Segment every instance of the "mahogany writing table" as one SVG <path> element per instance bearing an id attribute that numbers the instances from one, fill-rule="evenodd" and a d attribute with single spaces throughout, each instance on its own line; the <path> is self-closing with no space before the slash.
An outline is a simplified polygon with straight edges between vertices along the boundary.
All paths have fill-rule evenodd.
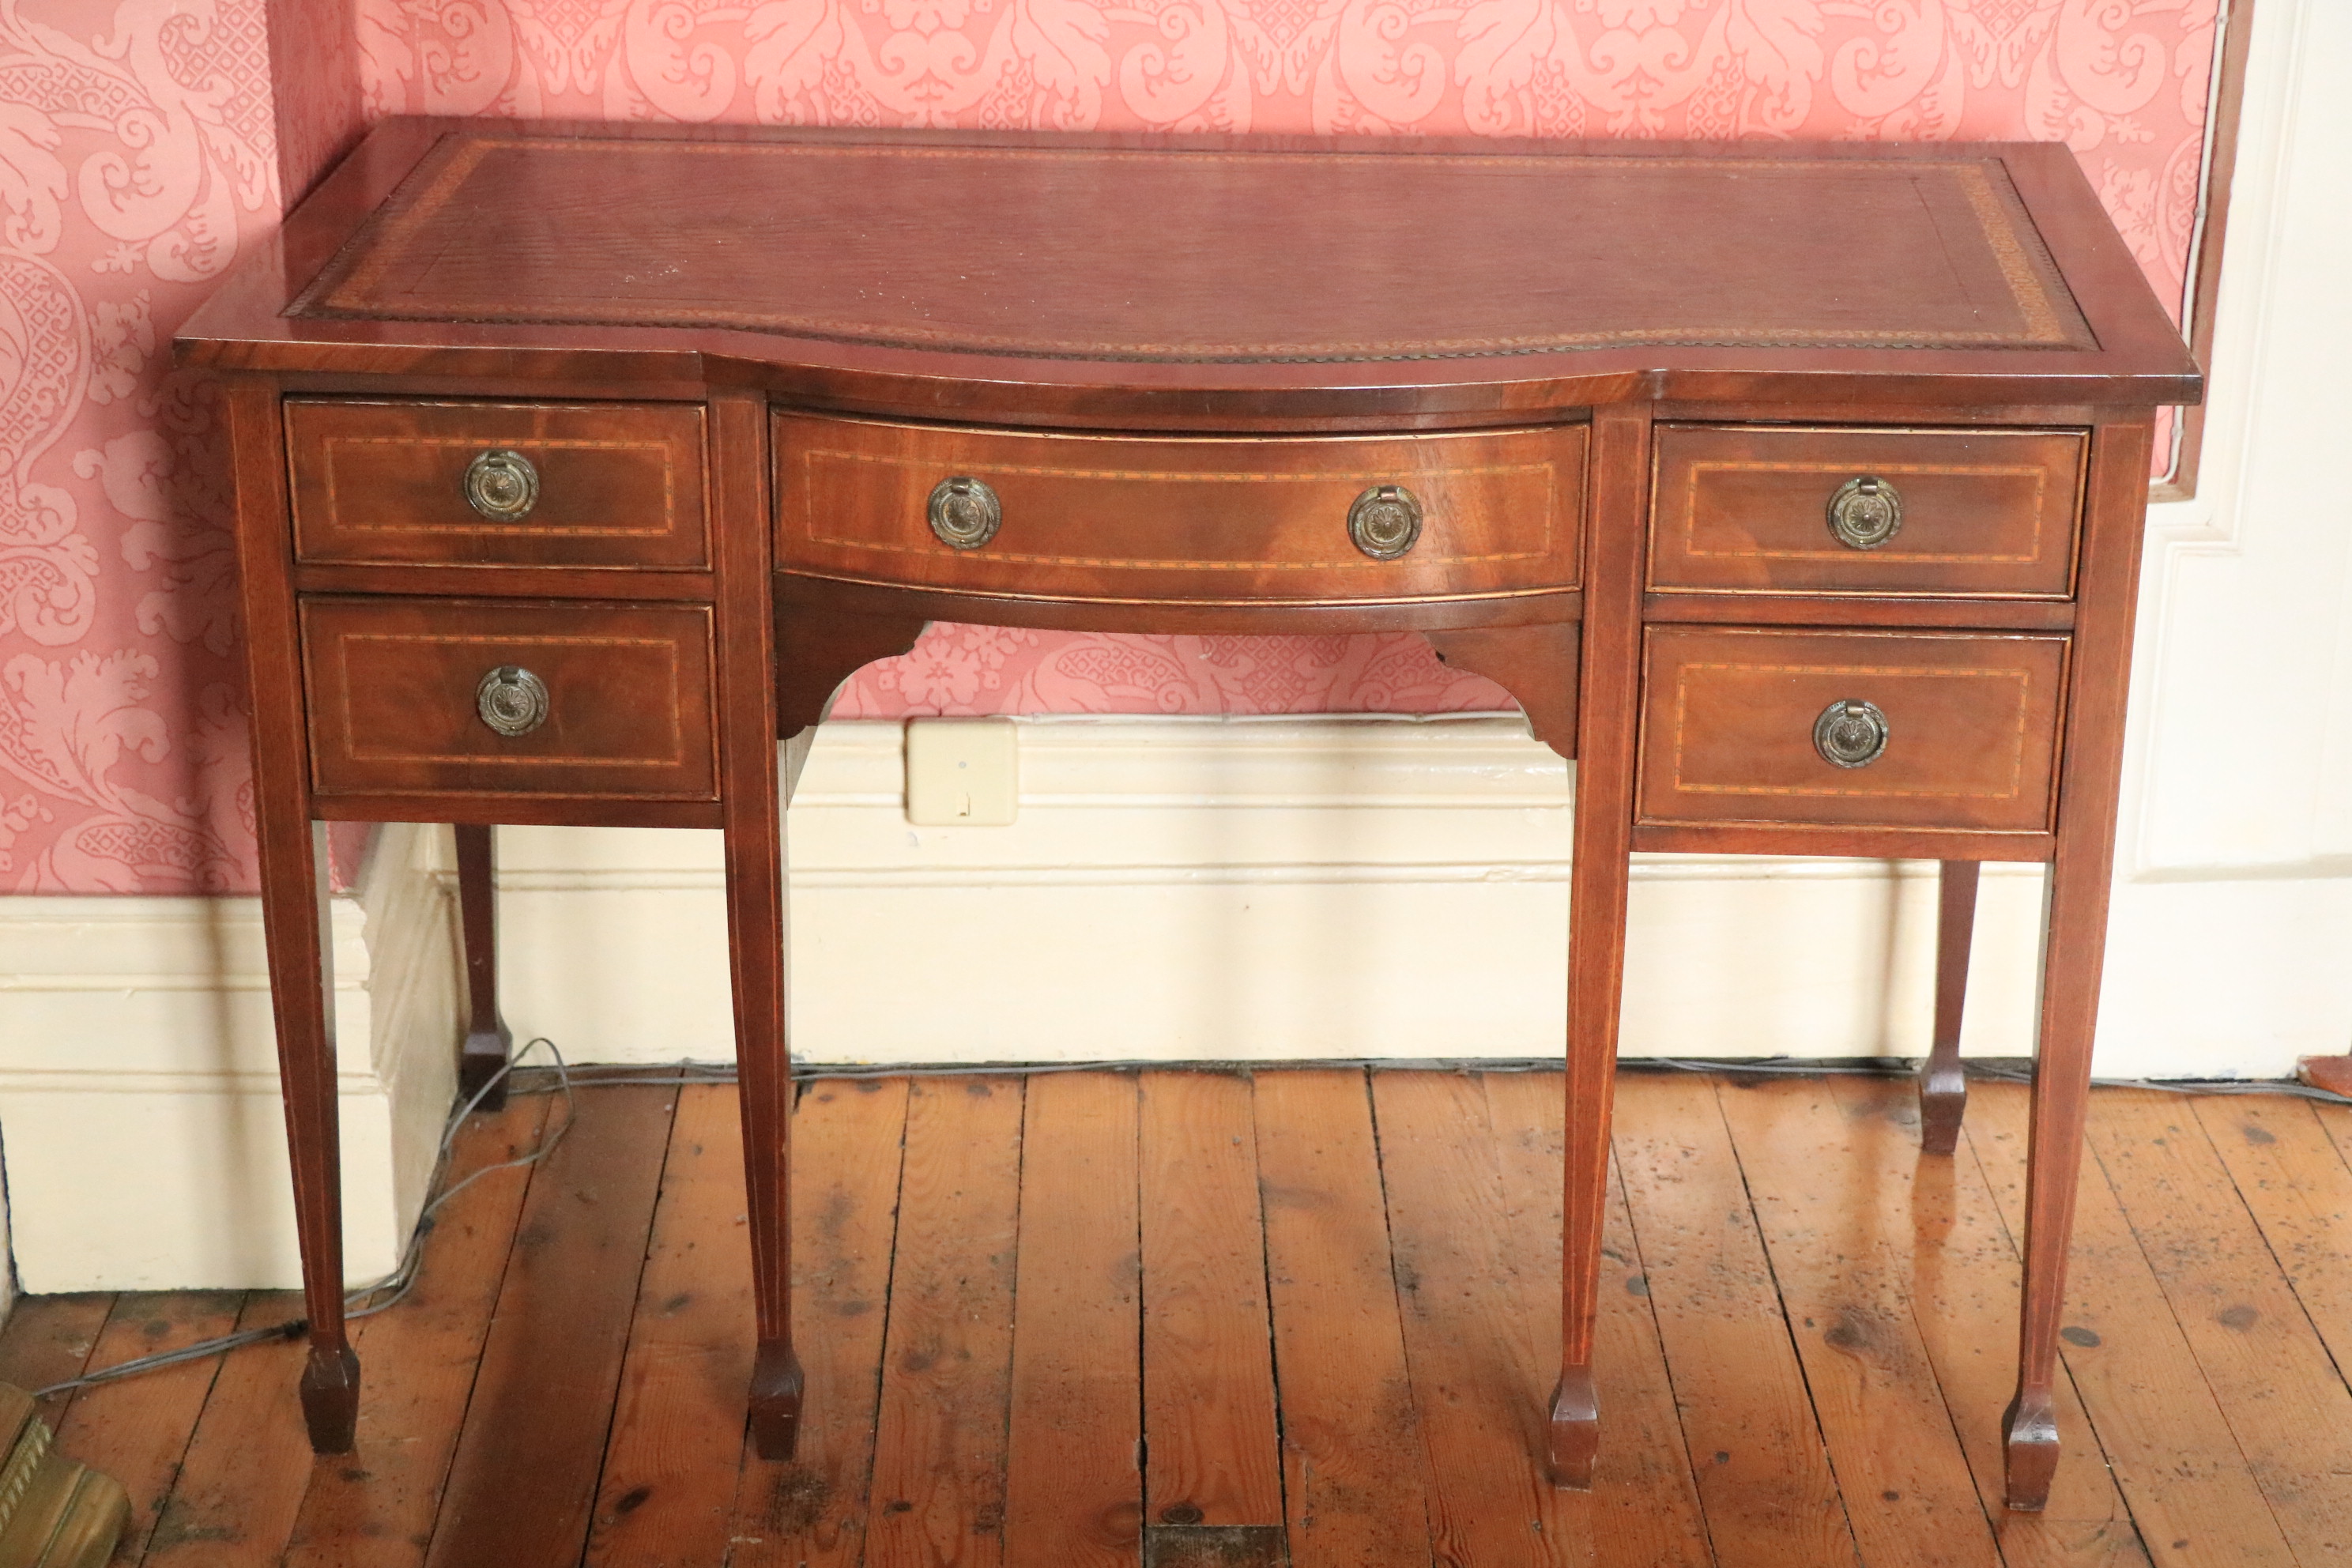
<path id="1" fill-rule="evenodd" d="M 1587 1485 L 1600 1439 L 1591 1355 L 1630 854 L 1638 849 L 2051 862 L 2017 1399 L 2007 1421 L 2010 1503 L 2039 1507 L 2056 1460 L 2052 1379 L 2101 962 L 2135 590 L 2155 408 L 2199 396 L 2199 374 L 2068 153 L 2055 145 L 1574 144 L 793 132 L 405 121 L 383 125 L 186 326 L 182 356 L 226 374 L 253 688 L 257 830 L 311 1342 L 302 1391 L 314 1447 L 350 1447 L 360 1382 L 342 1321 L 334 1085 L 317 893 L 323 820 L 454 820 L 478 878 L 490 822 L 722 827 L 757 1307 L 751 1423 L 763 1454 L 791 1453 L 802 1394 L 788 1316 L 782 774 L 841 679 L 940 620 L 1161 632 L 1411 629 L 1515 693 L 1540 740 L 1579 762 L 1569 974 L 1563 1362 L 1545 1459 L 1560 1484 Z"/>

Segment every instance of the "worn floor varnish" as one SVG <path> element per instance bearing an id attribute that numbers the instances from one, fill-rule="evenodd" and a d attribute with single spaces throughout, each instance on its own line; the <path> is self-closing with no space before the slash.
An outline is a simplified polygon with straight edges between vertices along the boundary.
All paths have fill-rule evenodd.
<path id="1" fill-rule="evenodd" d="M 439 1216 L 415 1293 L 360 1330 L 367 1380 L 356 1456 L 311 1463 L 290 1386 L 299 1347 L 278 1344 L 47 1403 L 65 1450 L 126 1480 L 138 1512 L 120 1562 L 166 1565 L 557 1568 L 2336 1568 L 2352 1556 L 2352 1113 L 2287 1100 L 2095 1094 L 2059 1388 L 2066 1456 L 2045 1515 L 1999 1509 L 1998 1417 L 2012 1375 L 2024 1091 L 1980 1083 L 1955 1156 L 1922 1157 L 1908 1086 L 1867 1079 L 1622 1078 L 1600 1340 L 1607 1438 L 1593 1494 L 1558 1495 L 1535 1478 L 1558 1327 L 1559 1076 L 1297 1070 L 969 1076 L 809 1084 L 794 1118 L 794 1328 L 809 1384 L 801 1456 L 763 1463 L 744 1445 L 740 1396 L 751 1350 L 739 1139 L 726 1087 L 585 1089 L 557 1156 L 470 1185 Z M 180 1294 L 28 1298 L 0 1332 L 0 1376 L 29 1386 L 294 1310 L 284 1296 Z M 455 1163 L 478 1170 L 532 1144 L 561 1110 L 541 1096 L 464 1129 Z"/>

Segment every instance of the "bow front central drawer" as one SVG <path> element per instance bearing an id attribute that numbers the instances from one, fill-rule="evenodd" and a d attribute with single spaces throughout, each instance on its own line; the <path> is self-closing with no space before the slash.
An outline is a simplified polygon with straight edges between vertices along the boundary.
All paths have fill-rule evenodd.
<path id="1" fill-rule="evenodd" d="M 1394 437 L 1144 437 L 949 427 L 785 415 L 774 420 L 778 566 L 806 574 L 1004 595 L 1220 603 L 1396 600 L 1560 590 L 1578 584 L 1587 432 L 1582 425 Z"/>
<path id="2" fill-rule="evenodd" d="M 299 624 L 314 790 L 317 795 L 629 797 L 698 801 L 716 800 L 712 612 L 699 605 L 615 605 L 317 597 L 299 605 Z"/>

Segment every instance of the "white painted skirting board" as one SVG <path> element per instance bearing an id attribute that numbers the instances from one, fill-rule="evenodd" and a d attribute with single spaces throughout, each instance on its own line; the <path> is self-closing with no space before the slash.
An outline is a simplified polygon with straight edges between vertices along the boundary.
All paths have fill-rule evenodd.
<path id="1" fill-rule="evenodd" d="M 258 904 L 257 899 L 90 898 L 0 899 L 0 1152 L 5 1152 L 17 1275 L 26 1291 L 296 1286 L 299 1273 Z M 347 1275 L 356 1282 L 391 1270 L 420 1204 L 454 1085 L 457 963 L 444 829 L 396 826 L 383 831 L 354 891 L 332 901 Z"/>
<path id="2" fill-rule="evenodd" d="M 814 1062 L 1550 1057 L 1561 1043 L 1571 772 L 1507 716 L 1442 719 L 1038 720 L 1020 723 L 1020 816 L 1012 826 L 912 828 L 903 814 L 903 726 L 846 721 L 823 730 L 791 810 L 795 1047 Z M 29 1289 L 291 1286 L 297 1275 L 257 907 L 253 900 L 0 899 L 0 1111 L 22 1283 Z M 1644 857 L 1635 866 L 1623 1048 L 1631 1056 L 1918 1055 L 1927 1044 L 1934 937 L 1935 868 L 1923 862 Z M 499 830 L 502 1003 L 519 1038 L 546 1033 L 576 1062 L 721 1060 L 732 1054 L 719 843 L 712 833 L 515 828 Z M 392 827 L 333 914 L 350 1278 L 387 1271 L 416 1210 L 451 1091 L 458 975 L 446 829 Z M 1965 1049 L 2004 1057 L 2030 1053 L 2042 884 L 2038 868 L 1990 866 L 1983 885 Z M 2137 1040 L 2110 1034 L 2099 1067 L 2133 1074 Z"/>
<path id="3" fill-rule="evenodd" d="M 793 1043 L 802 1058 L 825 1062 L 1548 1056 L 1561 1047 L 1571 772 L 1510 715 L 1438 719 L 1053 719 L 1021 722 L 1019 820 L 1007 827 L 911 827 L 903 814 L 903 726 L 843 721 L 822 731 L 791 810 Z M 1932 863 L 1645 856 L 1634 870 L 1623 1051 L 1635 1056 L 1922 1054 L 1929 1024 L 1935 911 Z M 719 847 L 715 833 L 510 827 L 499 831 L 502 1001 L 518 1037 L 545 1033 L 575 1061 L 721 1060 L 731 1055 Z M 2041 901 L 2039 868 L 1993 866 L 1984 880 L 1965 1048 L 1980 1055 L 2030 1052 Z"/>

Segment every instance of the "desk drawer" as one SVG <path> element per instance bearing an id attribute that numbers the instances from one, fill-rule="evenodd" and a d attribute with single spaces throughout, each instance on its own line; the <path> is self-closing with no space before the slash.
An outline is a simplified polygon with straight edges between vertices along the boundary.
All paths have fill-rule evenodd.
<path id="1" fill-rule="evenodd" d="M 1955 594 L 2061 598 L 2071 595 L 2086 437 L 2074 431 L 1924 430 L 1662 425 L 1657 429 L 1649 582 L 1654 590 L 1889 594 Z"/>
<path id="2" fill-rule="evenodd" d="M 670 404 L 553 405 L 294 398 L 285 405 L 297 556 L 307 563 L 707 568 L 709 563 L 704 498 L 704 419 L 699 405 Z"/>
<path id="3" fill-rule="evenodd" d="M 364 598 L 312 598 L 299 608 L 314 789 L 320 795 L 466 795 L 716 799 L 712 624 L 709 607 L 690 605 L 627 605 Z"/>
<path id="4" fill-rule="evenodd" d="M 1637 790 L 1638 819 L 1644 823 L 1759 823 L 2043 832 L 2052 828 L 2066 637 L 1895 632 L 1820 632 L 1656 626 L 1648 631 Z"/>
<path id="5" fill-rule="evenodd" d="M 779 566 L 814 574 L 1020 596 L 1208 602 L 1374 600 L 1568 588 L 1579 582 L 1586 437 L 1583 426 L 1389 437 L 1130 437 L 984 430 L 780 415 L 775 425 Z M 1366 501 L 1371 491 L 1392 485 L 1405 494 Z"/>

